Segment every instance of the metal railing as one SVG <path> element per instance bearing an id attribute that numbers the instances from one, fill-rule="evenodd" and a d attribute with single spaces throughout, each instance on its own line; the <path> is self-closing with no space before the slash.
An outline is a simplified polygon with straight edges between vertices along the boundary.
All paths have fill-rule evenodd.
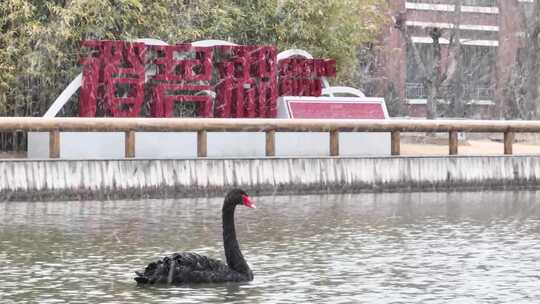
<path id="1" fill-rule="evenodd" d="M 493 99 L 494 95 L 494 92 L 492 88 L 484 87 L 475 87 L 474 89 L 473 87 L 469 93 L 469 95 L 471 99 L 482 100 L 488 100 Z"/>
<path id="2" fill-rule="evenodd" d="M 464 86 L 463 89 L 463 96 L 465 99 L 478 100 L 490 100 L 494 98 L 494 90 L 489 87 L 484 87 Z M 406 97 L 409 99 L 423 99 L 427 98 L 424 85 L 421 83 L 406 83 L 405 86 Z M 444 99 L 444 92 L 448 91 L 449 87 L 448 86 L 440 88 L 439 97 Z"/>
<path id="3" fill-rule="evenodd" d="M 461 4 L 465 6 L 473 6 L 492 7 L 497 7 L 497 0 L 463 0 Z M 453 1 L 445 0 L 407 0 L 407 2 L 415 3 L 436 4 L 442 4 L 453 5 L 454 3 Z"/>
<path id="4" fill-rule="evenodd" d="M 406 97 L 410 99 L 417 99 L 426 98 L 427 95 L 425 94 L 424 85 L 421 83 L 406 83 L 405 90 L 406 88 Z"/>
<path id="5" fill-rule="evenodd" d="M 540 121 L 501 121 L 479 120 L 363 120 L 341 119 L 228 119 L 206 118 L 45 118 L 23 117 L 0 117 L 0 131 L 24 131 L 49 132 L 49 158 L 60 158 L 60 131 L 77 132 L 125 132 L 125 158 L 131 158 L 135 156 L 135 132 L 197 132 L 197 157 L 207 157 L 207 132 L 266 132 L 265 146 L 266 156 L 275 156 L 275 132 L 329 132 L 330 136 L 329 145 L 330 156 L 339 156 L 339 132 L 391 132 L 391 155 L 400 155 L 400 132 L 449 132 L 449 155 L 456 155 L 458 151 L 458 132 L 504 133 L 504 154 L 512 154 L 512 147 L 515 133 L 519 132 L 530 133 L 540 133 Z"/>

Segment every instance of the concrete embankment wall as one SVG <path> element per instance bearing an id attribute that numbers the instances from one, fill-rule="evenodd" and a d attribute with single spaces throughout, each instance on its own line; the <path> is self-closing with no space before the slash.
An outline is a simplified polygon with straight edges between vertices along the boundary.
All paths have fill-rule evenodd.
<path id="1" fill-rule="evenodd" d="M 375 191 L 418 191 L 472 189 L 537 187 L 540 174 L 540 156 L 480 156 L 476 157 L 457 156 L 453 157 L 420 157 L 286 158 L 224 159 L 181 159 L 83 160 L 0 160 L 0 200 L 29 200 L 92 199 L 191 196 L 221 194 L 228 189 L 235 186 L 241 187 L 252 193 L 263 194 Z"/>

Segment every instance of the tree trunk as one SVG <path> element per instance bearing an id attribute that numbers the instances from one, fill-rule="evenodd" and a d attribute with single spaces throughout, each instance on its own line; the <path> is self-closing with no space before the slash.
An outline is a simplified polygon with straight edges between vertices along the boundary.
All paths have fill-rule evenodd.
<path id="1" fill-rule="evenodd" d="M 426 118 L 429 119 L 435 119 L 437 116 L 437 99 L 438 91 L 436 87 L 429 81 L 424 82 L 427 98 L 426 109 Z"/>
<path id="2" fill-rule="evenodd" d="M 432 60 L 433 58 L 432 67 L 429 73 L 425 78 L 424 82 L 424 86 L 427 92 L 427 119 L 435 119 L 438 115 L 437 106 L 441 81 L 441 47 L 438 39 L 442 36 L 442 31 L 437 28 L 433 28 L 429 30 L 429 34 L 433 41 L 432 44 Z"/>
<path id="3" fill-rule="evenodd" d="M 528 114 L 529 118 L 538 118 L 539 114 L 539 84 L 538 80 L 539 66 L 538 60 L 539 44 L 540 24 L 540 7 L 540 1 L 536 0 L 534 5 L 533 20 L 529 34 L 528 49 L 528 62 L 527 67 L 528 71 L 528 75 L 526 83 L 526 95 L 527 101 L 531 106 Z"/>
<path id="4" fill-rule="evenodd" d="M 450 41 L 449 50 L 449 66 L 446 71 L 447 77 L 446 81 L 454 84 L 451 87 L 454 92 L 447 94 L 447 98 L 450 98 L 450 106 L 447 112 L 452 117 L 465 117 L 465 87 L 463 83 L 463 69 L 460 63 L 461 49 L 461 32 L 460 32 L 462 0 L 455 0 L 454 25 Z"/>

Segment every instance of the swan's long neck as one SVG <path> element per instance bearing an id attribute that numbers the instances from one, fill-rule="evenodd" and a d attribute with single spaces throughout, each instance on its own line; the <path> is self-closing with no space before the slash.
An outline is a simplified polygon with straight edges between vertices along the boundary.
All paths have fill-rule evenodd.
<path id="1" fill-rule="evenodd" d="M 224 204 L 222 211 L 223 235 L 224 247 L 227 265 L 232 269 L 238 272 L 247 274 L 250 273 L 250 269 L 243 256 L 240 250 L 239 244 L 236 237 L 234 218 L 234 214 L 236 205 L 232 205 Z"/>

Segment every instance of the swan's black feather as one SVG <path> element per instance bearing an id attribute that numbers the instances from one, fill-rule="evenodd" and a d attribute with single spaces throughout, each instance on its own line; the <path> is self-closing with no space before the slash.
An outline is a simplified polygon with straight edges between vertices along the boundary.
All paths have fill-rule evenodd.
<path id="1" fill-rule="evenodd" d="M 136 272 L 137 276 L 135 279 L 138 283 L 145 284 L 173 284 L 196 283 L 208 283 L 227 282 L 231 281 L 236 282 L 249 280 L 249 275 L 239 273 L 231 269 L 221 261 L 194 253 L 186 252 L 182 253 L 176 253 L 149 264 L 144 271 L 144 273 Z"/>

